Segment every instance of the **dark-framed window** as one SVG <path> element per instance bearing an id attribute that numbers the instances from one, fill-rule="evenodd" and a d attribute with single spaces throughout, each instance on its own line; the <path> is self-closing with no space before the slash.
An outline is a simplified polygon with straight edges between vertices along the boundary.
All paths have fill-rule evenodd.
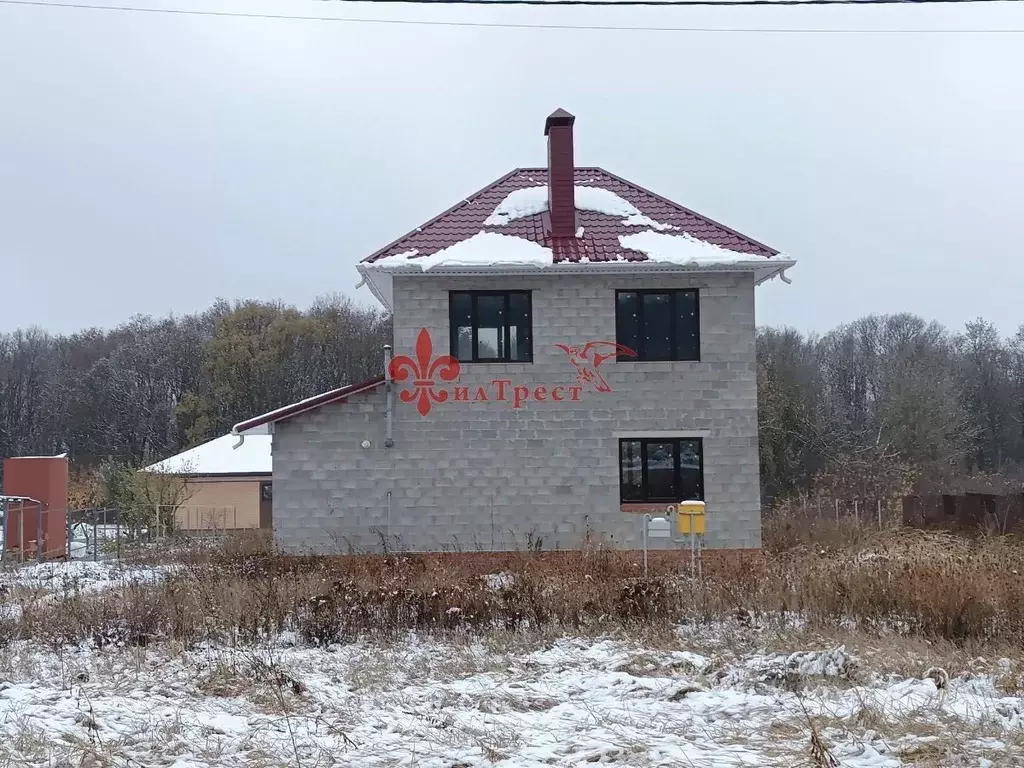
<path id="1" fill-rule="evenodd" d="M 624 438 L 619 440 L 620 498 L 622 502 L 676 502 L 688 500 L 703 500 L 703 447 L 701 438 L 681 438 L 659 437 L 655 438 Z"/>
<path id="2" fill-rule="evenodd" d="M 272 481 L 265 481 L 260 483 L 260 500 L 263 502 L 272 502 L 273 495 L 272 488 Z"/>
<path id="3" fill-rule="evenodd" d="M 675 290 L 616 290 L 616 341 L 634 350 L 638 360 L 659 361 L 700 361 L 700 326 L 699 295 L 696 289 Z"/>
<path id="4" fill-rule="evenodd" d="M 532 316 L 531 295 L 529 291 L 451 291 L 450 296 L 450 354 L 461 362 L 532 362 Z"/>

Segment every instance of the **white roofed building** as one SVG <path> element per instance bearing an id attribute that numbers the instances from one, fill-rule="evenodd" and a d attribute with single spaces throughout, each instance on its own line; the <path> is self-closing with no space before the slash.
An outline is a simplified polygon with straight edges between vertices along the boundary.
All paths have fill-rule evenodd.
<path id="1" fill-rule="evenodd" d="M 224 435 L 144 468 L 145 472 L 177 475 L 186 481 L 185 500 L 174 512 L 176 529 L 189 531 L 208 530 L 272 529 L 272 482 L 271 434 L 266 430 L 248 434 L 243 442 L 233 435 Z"/>

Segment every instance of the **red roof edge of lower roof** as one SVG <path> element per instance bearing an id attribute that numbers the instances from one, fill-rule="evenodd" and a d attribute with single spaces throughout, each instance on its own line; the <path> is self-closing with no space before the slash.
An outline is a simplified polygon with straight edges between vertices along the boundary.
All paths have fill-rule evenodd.
<path id="1" fill-rule="evenodd" d="M 279 408 L 236 424 L 232 427 L 232 434 L 239 434 L 260 426 L 289 419 L 306 412 L 332 403 L 345 401 L 350 397 L 375 388 L 385 383 L 385 376 L 378 376 L 363 382 L 335 389 Z"/>

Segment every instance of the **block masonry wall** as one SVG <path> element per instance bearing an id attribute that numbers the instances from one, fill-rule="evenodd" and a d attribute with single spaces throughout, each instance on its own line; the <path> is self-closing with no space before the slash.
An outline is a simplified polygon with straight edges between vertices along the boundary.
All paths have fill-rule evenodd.
<path id="1" fill-rule="evenodd" d="M 434 403 L 426 417 L 396 395 L 393 413 L 394 447 L 385 449 L 385 395 L 382 387 L 339 404 L 328 405 L 274 426 L 275 540 L 284 551 L 324 553 L 379 551 L 385 546 L 412 551 L 550 549 L 580 548 L 588 538 L 627 548 L 640 547 L 642 509 L 619 504 L 618 440 L 631 435 L 703 437 L 705 498 L 708 509 L 708 548 L 759 548 L 760 516 L 753 277 L 746 275 L 711 274 L 691 277 L 664 275 L 653 277 L 594 275 L 478 279 L 427 275 L 394 278 L 395 353 L 415 357 L 414 344 L 421 327 L 431 332 L 434 358 L 449 353 L 449 290 L 532 290 L 534 363 L 463 364 L 456 385 L 495 392 L 494 379 L 550 388 L 578 383 L 566 353 L 553 345 L 615 339 L 615 293 L 617 289 L 698 288 L 701 326 L 701 362 L 608 361 L 599 369 L 614 391 L 601 394 L 586 387 L 577 401 L 527 401 L 517 409 L 508 401 Z"/>

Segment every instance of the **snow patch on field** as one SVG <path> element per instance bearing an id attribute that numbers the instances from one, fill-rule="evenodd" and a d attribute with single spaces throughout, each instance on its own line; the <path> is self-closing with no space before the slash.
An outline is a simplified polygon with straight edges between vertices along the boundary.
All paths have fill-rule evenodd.
<path id="1" fill-rule="evenodd" d="M 55 593 L 97 593 L 131 584 L 156 583 L 181 567 L 166 565 L 157 566 L 128 564 L 112 561 L 71 561 L 59 562 L 34 563 L 0 569 L 0 586 L 10 590 L 18 587 Z"/>
<path id="2" fill-rule="evenodd" d="M 293 635 L 260 650 L 209 648 L 188 652 L 154 648 L 115 651 L 79 650 L 57 656 L 23 644 L 0 650 L 0 746 L 0 761 L 18 745 L 20 765 L 50 765 L 95 751 L 118 764 L 167 765 L 413 765 L 431 768 L 617 765 L 644 766 L 789 766 L 806 763 L 809 747 L 808 716 L 816 721 L 840 767 L 865 768 L 911 765 L 913 750 L 941 749 L 941 731 L 986 726 L 957 745 L 966 765 L 1011 764 L 1021 728 L 1019 698 L 1001 695 L 990 678 L 952 679 L 946 692 L 937 690 L 932 680 L 904 679 L 862 684 L 840 678 L 852 659 L 840 649 L 762 655 L 723 661 L 686 649 L 660 650 L 614 639 L 565 638 L 539 647 L 501 648 L 478 641 L 426 640 L 412 636 L 395 645 L 356 644 L 317 649 L 299 647 Z M 761 682 L 766 664 L 821 677 L 801 693 Z M 867 709 L 875 713 L 868 726 L 859 720 Z"/>

